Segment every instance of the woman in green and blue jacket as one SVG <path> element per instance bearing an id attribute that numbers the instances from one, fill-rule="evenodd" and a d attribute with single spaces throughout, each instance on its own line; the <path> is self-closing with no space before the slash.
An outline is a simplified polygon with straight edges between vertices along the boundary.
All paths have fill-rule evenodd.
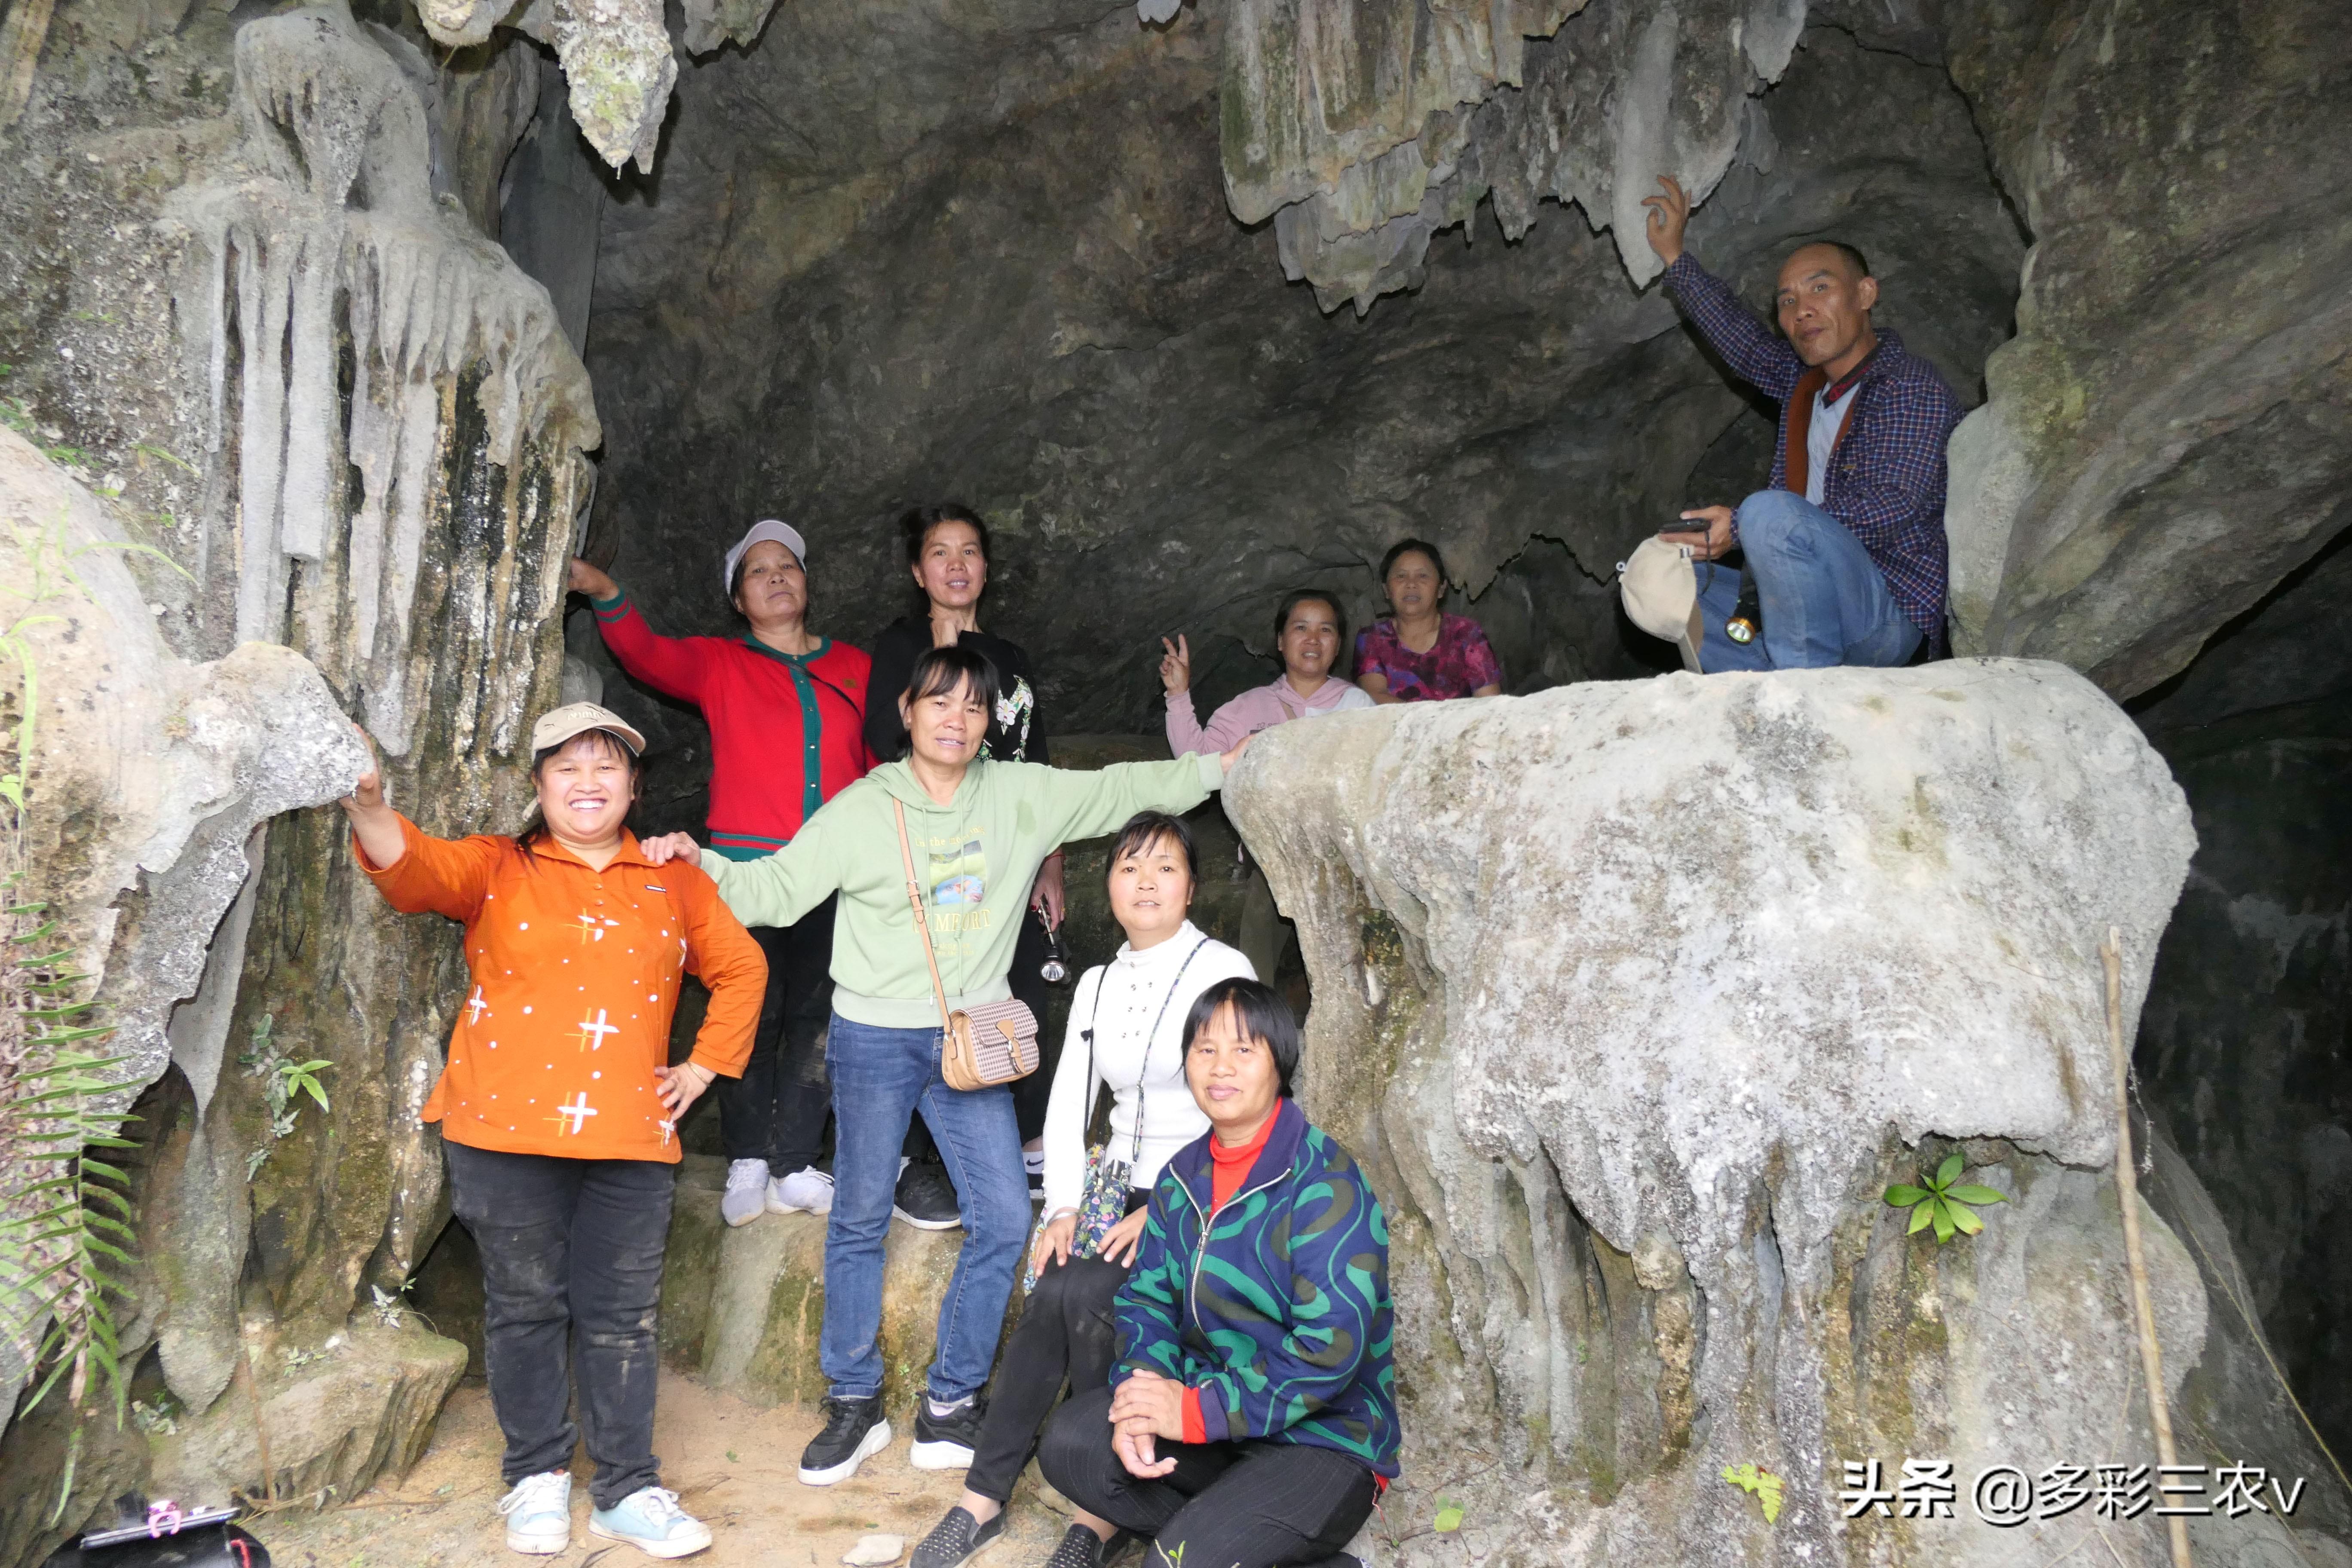
<path id="1" fill-rule="evenodd" d="M 1340 1550 L 1363 1525 L 1380 1491 L 1397 1472 L 1398 1436 L 1385 1218 L 1364 1174 L 1339 1142 L 1308 1123 L 1288 1094 L 1299 1050 L 1297 1024 L 1285 1002 L 1265 984 L 1235 978 L 1204 989 L 1187 1018 L 1187 1081 L 1213 1130 L 1169 1161 L 1153 1192 L 1137 1259 L 1116 1301 L 1120 1353 L 1109 1388 L 1072 1398 L 1053 1421 L 1038 1458 L 1045 1474 L 1079 1510 L 1048 1568 L 1097 1568 L 1124 1533 L 1152 1538 L 1151 1568 L 1177 1563 L 1255 1568 L 1351 1563 Z"/>

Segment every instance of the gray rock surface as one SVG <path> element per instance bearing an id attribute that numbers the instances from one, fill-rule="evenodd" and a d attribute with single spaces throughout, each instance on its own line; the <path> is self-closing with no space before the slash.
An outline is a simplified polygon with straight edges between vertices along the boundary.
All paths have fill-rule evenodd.
<path id="1" fill-rule="evenodd" d="M 1946 7 L 1953 78 L 1970 97 L 2002 181 L 2035 238 L 2012 340 L 1987 367 L 1991 400 L 1953 440 L 1954 614 L 1963 648 L 2063 659 L 2121 697 L 2144 690 L 2182 668 L 2215 630 L 2254 603 L 2343 527 L 2352 439 L 2342 368 L 2352 339 L 2352 234 L 2333 195 L 2352 171 L 2352 142 L 2334 105 L 2352 81 L 2352 47 L 2326 0 L 2271 0 L 2208 13 L 2137 0 L 2116 7 L 2020 0 L 1969 0 Z"/>
<path id="2" fill-rule="evenodd" d="M 1245 224 L 1274 216 L 1286 277 L 1310 281 L 1326 310 L 1351 299 L 1360 316 L 1380 294 L 1420 285 L 1433 233 L 1464 223 L 1489 195 L 1505 236 L 1517 240 L 1534 224 L 1539 199 L 1577 204 L 1593 230 L 1612 229 L 1626 272 L 1639 285 L 1663 270 L 1645 237 L 1642 201 L 1665 174 L 1703 195 L 1727 173 L 1742 141 L 1748 98 L 1781 76 L 1806 19 L 1806 0 L 1528 0 L 1475 8 L 1423 0 L 1240 0 L 1227 29 L 1223 91 L 1223 163 L 1232 211 Z"/>
<path id="3" fill-rule="evenodd" d="M 220 930 L 231 926 L 225 950 L 239 952 L 254 865 L 248 852 L 259 825 L 274 815 L 346 794 L 366 754 L 318 670 L 291 648 L 250 642 L 207 664 L 184 661 L 171 651 L 125 562 L 125 530 L 92 493 L 15 431 L 0 430 L 0 597 L 22 647 L 12 652 L 11 706 L 26 708 L 25 808 L 16 847 L 26 876 L 11 902 L 46 902 L 58 922 L 56 946 L 70 952 L 111 1033 L 104 1050 L 124 1059 L 108 1074 L 122 1087 L 99 1108 L 121 1111 L 175 1059 L 208 1096 L 221 1050 L 216 1012 L 173 1010 L 198 992 Z M 138 1300 L 136 1277 L 113 1310 L 126 1360 L 178 1331 L 166 1303 Z M 53 1447 L 13 1450 L 8 1477 L 16 1495 L 57 1496 L 66 1456 Z M 0 1347 L 0 1382 L 13 1403 L 46 1321 L 22 1321 L 12 1303 Z M 114 1444 L 102 1447 L 107 1463 L 76 1472 L 72 1500 L 85 1510 L 124 1478 Z M 241 1244 L 192 1292 L 191 1313 L 205 1317 L 233 1286 Z M 207 1159 L 183 1175 L 225 1203 L 243 1195 Z M 199 1355 L 188 1376 L 208 1401 L 228 1379 L 226 1364 Z M 55 1260 L 54 1240 L 2 1264 L 13 1278 Z M 12 1172 L 9 1202 L 22 1213 L 26 1200 Z M 13 1545 L 26 1550 L 49 1533 L 47 1527 Z"/>
<path id="4" fill-rule="evenodd" d="M 1369 1163 L 1392 1218 L 1411 1484 L 1477 1502 L 1462 1534 L 1473 1559 L 1580 1563 L 1985 1563 L 2056 1554 L 2082 1532 L 2063 1521 L 2009 1532 L 1976 1522 L 1843 1521 L 1834 1498 L 1845 1459 L 1951 1458 L 1966 1481 L 1996 1461 L 2042 1468 L 2093 1450 L 2148 1458 L 2107 1163 L 2114 1139 L 2096 946 L 2112 922 L 2125 932 L 2129 1015 L 2194 846 L 2179 790 L 2128 720 L 2083 679 L 2053 664 L 1967 660 L 1912 671 L 1667 678 L 1504 700 L 1345 715 L 1259 739 L 1225 799 L 1301 931 L 1315 986 L 1303 1103 Z M 1939 1250 L 1877 1197 L 1950 1149 L 2012 1203 L 1990 1210 L 1984 1235 Z M 2152 1214 L 2147 1220 L 2170 1383 L 2200 1363 L 2210 1310 L 2194 1261 Z M 1717 1472 L 1748 1462 L 1787 1477 L 1787 1507 L 1773 1528 Z M 2203 1560 L 2252 1563 L 2284 1542 L 2274 1524 L 2206 1541 Z M 2115 1542 L 2139 1562 L 2159 1562 L 2161 1536 L 2142 1525 Z M 1403 1562 L 1444 1561 L 1428 1536 L 1394 1542 Z"/>

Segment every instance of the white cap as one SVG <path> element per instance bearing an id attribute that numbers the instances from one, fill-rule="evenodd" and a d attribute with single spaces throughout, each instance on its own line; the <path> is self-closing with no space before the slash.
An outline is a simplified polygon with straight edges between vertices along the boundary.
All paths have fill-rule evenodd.
<path id="1" fill-rule="evenodd" d="M 1628 617 L 1643 632 L 1675 643 L 1687 670 L 1698 671 L 1704 624 L 1698 611 L 1696 576 L 1691 547 L 1654 536 L 1644 540 L 1619 567 L 1621 597 Z"/>
<path id="2" fill-rule="evenodd" d="M 764 541 L 772 541 L 782 544 L 804 568 L 806 563 L 804 544 L 801 534 L 791 526 L 778 520 L 769 519 L 758 521 L 726 554 L 722 570 L 722 590 L 731 596 L 734 587 L 736 568 L 743 556 L 753 544 Z"/>

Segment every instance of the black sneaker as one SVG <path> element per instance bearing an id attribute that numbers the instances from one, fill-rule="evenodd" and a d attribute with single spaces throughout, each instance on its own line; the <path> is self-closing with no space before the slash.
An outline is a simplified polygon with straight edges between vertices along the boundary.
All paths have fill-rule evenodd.
<path id="1" fill-rule="evenodd" d="M 898 1218 L 919 1229 L 942 1230 L 957 1227 L 961 1222 L 958 1198 L 942 1165 L 920 1159 L 907 1165 L 897 1183 L 893 1212 Z"/>
<path id="2" fill-rule="evenodd" d="M 943 1416 L 932 1415 L 928 1395 L 919 1394 L 909 1461 L 914 1468 L 931 1470 L 965 1469 L 971 1465 L 984 1418 L 985 1397 L 980 1394 Z"/>
<path id="3" fill-rule="evenodd" d="M 1101 1568 L 1128 1541 L 1127 1531 L 1121 1531 L 1107 1543 L 1085 1524 L 1072 1524 L 1066 1530 L 1062 1539 L 1046 1561 L 1044 1568 Z"/>
<path id="4" fill-rule="evenodd" d="M 950 1509 L 938 1526 L 915 1548 L 909 1568 L 957 1568 L 968 1558 L 998 1537 L 1005 1527 L 1007 1512 L 1003 1508 L 985 1524 L 976 1524 L 971 1513 L 959 1505 Z"/>
<path id="5" fill-rule="evenodd" d="M 822 1402 L 827 1424 L 803 1452 L 798 1474 L 803 1485 L 829 1486 L 852 1477 L 865 1458 L 887 1447 L 892 1435 L 878 1397 L 855 1399 L 828 1396 Z"/>

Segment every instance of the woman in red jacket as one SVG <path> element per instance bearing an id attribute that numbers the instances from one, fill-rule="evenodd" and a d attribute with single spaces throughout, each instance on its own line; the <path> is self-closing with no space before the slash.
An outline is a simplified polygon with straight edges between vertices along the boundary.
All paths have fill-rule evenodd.
<path id="1" fill-rule="evenodd" d="M 700 709 L 712 738 L 708 833 L 712 851 L 732 859 L 759 860 L 788 843 L 822 804 L 868 771 L 864 729 L 870 659 L 865 652 L 807 629 L 809 594 L 803 539 L 786 523 L 761 521 L 727 553 L 721 579 L 748 631 L 732 638 L 658 637 L 610 574 L 575 557 L 569 587 L 590 597 L 605 645 L 630 677 Z M 768 960 L 768 987 L 750 1061 L 741 1077 L 717 1089 L 724 1148 L 730 1161 L 721 1215 L 730 1226 L 745 1225 L 764 1212 L 830 1211 L 833 1180 L 817 1169 L 830 1099 L 823 1041 L 833 994 L 829 975 L 835 910 L 830 899 L 792 926 L 754 931 Z"/>

